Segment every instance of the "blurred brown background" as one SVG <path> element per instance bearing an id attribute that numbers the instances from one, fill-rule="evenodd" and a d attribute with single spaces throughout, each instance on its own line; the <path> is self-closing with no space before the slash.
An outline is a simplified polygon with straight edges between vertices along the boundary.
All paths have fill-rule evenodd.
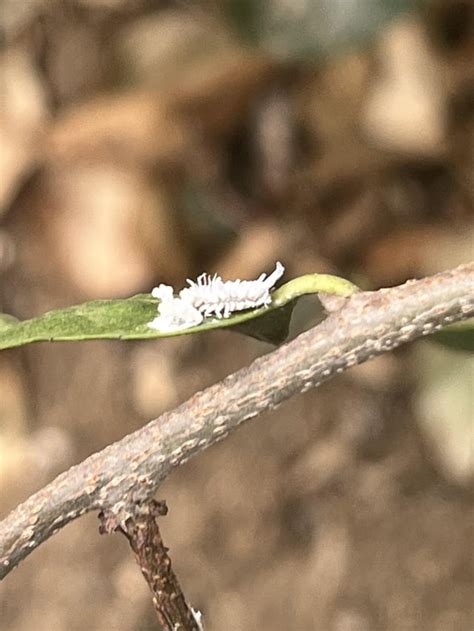
<path id="1" fill-rule="evenodd" d="M 311 271 L 337 273 L 369 289 L 442 270 L 472 258 L 474 173 L 474 5 L 466 0 L 411 2 L 373 0 L 304 2 L 231 0 L 0 0 L 1 49 L 0 178 L 0 310 L 23 319 L 88 299 L 129 296 L 165 282 L 177 287 L 204 270 L 232 278 L 253 278 L 283 261 L 289 278 Z M 379 358 L 257 420 L 171 475 L 159 492 L 171 509 L 161 528 L 189 602 L 203 612 L 207 630 L 462 631 L 473 628 L 472 359 L 427 340 Z M 225 331 L 156 342 L 34 345 L 0 354 L 0 516 L 65 469 L 271 349 L 262 343 Z M 25 561 L 0 586 L 0 627 L 6 631 L 146 631 L 158 628 L 147 589 L 122 536 L 99 537 L 97 516 L 91 515 L 68 526 Z M 314 304 L 307 302 L 295 316 L 296 330 L 312 325 Z"/>

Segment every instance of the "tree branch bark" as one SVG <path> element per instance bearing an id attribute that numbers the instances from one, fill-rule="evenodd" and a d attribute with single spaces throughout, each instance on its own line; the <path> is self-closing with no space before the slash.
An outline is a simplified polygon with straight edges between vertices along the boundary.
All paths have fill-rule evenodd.
<path id="1" fill-rule="evenodd" d="M 138 564 L 153 596 L 153 604 L 159 620 L 165 631 L 199 631 L 201 627 L 193 610 L 187 603 L 178 580 L 173 570 L 171 560 L 168 554 L 168 548 L 164 545 L 158 525 L 158 518 L 166 515 L 168 510 L 164 501 L 159 502 L 152 499 L 137 507 L 136 515 L 132 518 L 128 519 L 125 524 L 117 524 L 114 516 L 100 513 L 101 525 L 100 529 L 102 533 L 121 532 L 126 536 L 135 555 Z"/>
<path id="2" fill-rule="evenodd" d="M 447 324 L 474 316 L 474 262 L 447 272 L 392 288 L 356 294 L 347 299 L 341 309 L 331 313 L 325 321 L 283 346 L 192 397 L 173 411 L 168 412 L 65 472 L 10 513 L 0 524 L 0 579 L 5 576 L 34 549 L 69 522 L 92 510 L 110 512 L 121 524 L 134 514 L 134 504 L 148 500 L 172 468 L 181 465 L 194 455 L 221 440 L 242 423 L 267 410 L 273 409 L 291 396 L 317 386 L 353 366 L 422 336 L 430 334 Z"/>

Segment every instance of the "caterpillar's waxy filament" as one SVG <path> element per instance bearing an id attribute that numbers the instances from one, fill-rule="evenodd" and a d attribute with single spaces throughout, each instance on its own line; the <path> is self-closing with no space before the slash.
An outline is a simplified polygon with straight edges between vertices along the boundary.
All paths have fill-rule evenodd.
<path id="1" fill-rule="evenodd" d="M 271 291 L 284 272 L 284 266 L 278 261 L 274 270 L 268 277 L 264 272 L 257 280 L 247 281 L 238 279 L 229 281 L 225 281 L 218 275 L 201 274 L 196 281 L 188 279 L 188 287 L 183 288 L 176 297 L 172 287 L 162 284 L 152 290 L 152 295 L 161 301 L 158 308 L 158 316 L 151 321 L 148 326 L 163 332 L 175 331 L 196 326 L 208 317 L 227 318 L 234 312 L 257 307 L 268 306 L 271 302 Z"/>

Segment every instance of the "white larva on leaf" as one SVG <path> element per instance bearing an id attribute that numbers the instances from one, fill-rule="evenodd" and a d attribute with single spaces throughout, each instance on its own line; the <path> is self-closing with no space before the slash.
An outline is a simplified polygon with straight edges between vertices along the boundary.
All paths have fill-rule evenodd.
<path id="1" fill-rule="evenodd" d="M 231 281 L 223 281 L 221 277 L 217 275 L 212 276 L 205 274 L 201 274 L 196 281 L 188 280 L 189 286 L 180 291 L 179 297 L 188 302 L 201 311 L 205 317 L 212 315 L 219 318 L 227 318 L 232 312 L 271 304 L 270 291 L 284 272 L 284 266 L 278 262 L 273 273 L 267 277 L 264 273 L 255 281 L 243 281 L 239 279 Z"/>
<path id="2" fill-rule="evenodd" d="M 173 295 L 173 287 L 162 284 L 152 290 L 152 296 L 160 300 L 159 307 L 159 315 L 147 325 L 151 328 L 166 332 L 176 331 L 198 325 L 203 321 L 203 317 L 202 313 L 190 304 Z"/>
<path id="3" fill-rule="evenodd" d="M 174 296 L 172 287 L 162 284 L 158 287 L 153 289 L 152 295 L 161 301 L 158 308 L 160 314 L 147 326 L 165 332 L 169 332 L 183 329 L 198 325 L 206 318 L 213 316 L 217 318 L 227 318 L 234 312 L 257 307 L 268 306 L 271 302 L 271 296 L 270 292 L 284 272 L 284 266 L 278 261 L 275 270 L 267 277 L 266 273 L 261 274 L 257 280 L 247 281 L 238 279 L 230 281 L 225 281 L 216 274 L 212 277 L 204 272 L 195 281 L 187 279 L 189 286 L 181 290 L 178 296 Z"/>

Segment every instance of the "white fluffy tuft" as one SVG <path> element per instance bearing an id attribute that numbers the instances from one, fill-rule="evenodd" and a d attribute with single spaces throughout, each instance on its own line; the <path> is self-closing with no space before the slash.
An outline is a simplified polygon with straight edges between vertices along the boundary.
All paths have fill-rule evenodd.
<path id="1" fill-rule="evenodd" d="M 257 280 L 249 281 L 238 280 L 224 281 L 216 274 L 212 277 L 205 273 L 201 274 L 196 281 L 187 280 L 189 286 L 182 289 L 177 297 L 174 296 L 172 287 L 162 284 L 152 290 L 152 295 L 160 301 L 159 308 L 159 315 L 148 325 L 152 328 L 168 332 L 192 327 L 198 325 L 207 317 L 227 318 L 234 312 L 257 307 L 268 306 L 271 302 L 271 296 L 270 292 L 284 272 L 284 266 L 278 261 L 274 270 L 268 277 L 264 272 Z"/>

